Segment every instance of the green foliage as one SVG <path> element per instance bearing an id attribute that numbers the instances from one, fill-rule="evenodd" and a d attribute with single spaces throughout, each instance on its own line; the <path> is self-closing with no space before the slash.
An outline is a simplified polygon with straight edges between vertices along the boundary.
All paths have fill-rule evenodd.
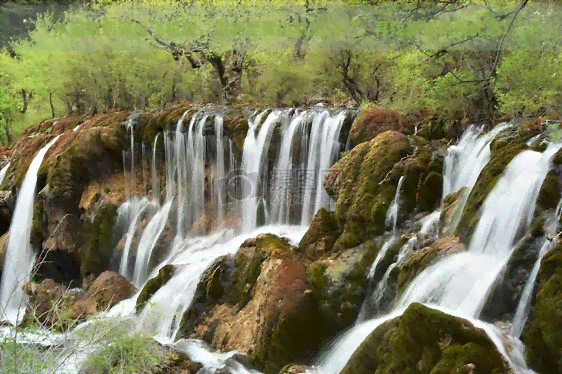
<path id="1" fill-rule="evenodd" d="M 3 370 L 2 372 L 6 374 L 31 373 L 39 373 L 48 368 L 51 363 L 45 358 L 40 349 L 34 346 L 15 342 L 9 338 L 0 339 L 0 366 Z"/>
<path id="2" fill-rule="evenodd" d="M 81 371 L 85 374 L 108 374 L 112 373 L 127 374 L 149 374 L 153 372 L 167 361 L 171 359 L 172 354 L 153 340 L 139 333 L 131 334 L 125 334 L 115 337 L 109 344 L 99 349 L 87 358 Z"/>
<path id="3" fill-rule="evenodd" d="M 206 102 L 237 102 L 284 106 L 321 101 L 392 107 L 405 112 L 421 111 L 435 113 L 443 117 L 558 114 L 560 110 L 562 56 L 558 50 L 560 15 L 556 8 L 530 3 L 519 12 L 514 13 L 520 3 L 510 0 L 449 2 L 443 7 L 428 1 L 421 6 L 407 2 L 379 2 L 373 7 L 370 1 L 273 1 L 243 0 L 174 2 L 162 0 L 126 1 L 107 1 L 99 0 L 86 7 L 68 7 L 61 17 L 61 9 L 38 15 L 28 38 L 13 40 L 9 46 L 17 58 L 0 55 L 0 111 L 18 134 L 24 127 L 42 118 L 69 112 L 85 114 L 116 108 L 158 108 L 181 101 Z M 18 114 L 21 90 L 34 93 L 26 115 Z"/>

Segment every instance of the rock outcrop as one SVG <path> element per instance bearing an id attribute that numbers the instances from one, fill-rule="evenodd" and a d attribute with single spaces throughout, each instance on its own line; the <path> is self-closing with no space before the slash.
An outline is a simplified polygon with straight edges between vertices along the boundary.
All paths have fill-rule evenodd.
<path id="1" fill-rule="evenodd" d="M 246 241 L 233 258 L 223 258 L 210 268 L 199 285 L 194 302 L 184 317 L 182 324 L 182 335 L 205 340 L 216 350 L 223 351 L 235 350 L 247 356 L 252 365 L 266 373 L 276 373 L 286 364 L 310 359 L 318 347 L 319 325 L 317 301 L 313 291 L 303 262 L 298 258 L 296 248 L 291 247 L 286 241 L 271 234 L 265 234 Z"/>
<path id="2" fill-rule="evenodd" d="M 26 313 L 28 323 L 38 322 L 48 327 L 64 330 L 72 326 L 77 322 L 113 306 L 119 302 L 132 296 L 135 290 L 134 286 L 121 275 L 107 270 L 94 280 L 86 289 L 71 289 L 50 279 L 46 279 L 39 283 L 26 283 L 23 287 L 24 291 L 29 297 L 29 303 Z"/>
<path id="3" fill-rule="evenodd" d="M 371 372 L 384 373 L 484 373 L 489 374 L 512 373 L 504 358 L 484 331 L 474 326 L 468 321 L 427 307 L 420 304 L 411 304 L 402 315 L 379 325 L 363 342 L 351 357 L 341 374 L 359 374 Z"/>
<path id="4" fill-rule="evenodd" d="M 532 302 L 532 306 L 529 317 L 522 334 L 522 339 L 526 346 L 525 353 L 528 365 L 539 373 L 548 373 L 557 374 L 562 373 L 562 296 L 562 243 L 558 243 L 542 260 L 541 266 L 535 287 L 536 292 Z"/>

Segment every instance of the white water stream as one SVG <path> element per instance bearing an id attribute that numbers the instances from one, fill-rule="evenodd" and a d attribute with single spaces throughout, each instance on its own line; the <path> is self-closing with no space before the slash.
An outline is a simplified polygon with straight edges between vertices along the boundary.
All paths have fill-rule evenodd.
<path id="1" fill-rule="evenodd" d="M 40 149 L 32 161 L 21 185 L 18 195 L 16 205 L 11 222 L 4 264 L 0 294 L 0 320 L 8 322 L 13 325 L 19 324 L 25 311 L 26 305 L 26 297 L 21 288 L 22 284 L 27 280 L 31 273 L 35 257 L 30 241 L 32 220 L 37 178 L 37 174 L 45 155 L 49 149 L 57 140 L 58 135 Z"/>

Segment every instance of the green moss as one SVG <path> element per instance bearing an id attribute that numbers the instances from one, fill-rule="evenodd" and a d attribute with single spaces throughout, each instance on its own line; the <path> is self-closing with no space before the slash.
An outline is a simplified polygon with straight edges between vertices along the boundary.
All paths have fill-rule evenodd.
<path id="1" fill-rule="evenodd" d="M 253 289 L 260 273 L 262 264 L 267 258 L 267 254 L 260 250 L 256 250 L 246 251 L 242 249 L 238 251 L 234 257 L 234 261 L 233 282 L 231 290 L 228 296 L 228 302 L 233 305 L 237 305 L 238 309 L 242 309 L 247 304 L 251 298 Z"/>
<path id="2" fill-rule="evenodd" d="M 33 211 L 31 233 L 31 242 L 33 246 L 37 248 L 42 248 L 41 244 L 44 239 L 44 233 L 46 230 L 44 219 L 43 208 L 43 198 L 37 198 L 34 203 L 33 207 Z"/>
<path id="3" fill-rule="evenodd" d="M 81 264 L 80 271 L 83 278 L 91 274 L 97 275 L 108 269 L 110 264 L 111 257 L 113 250 L 117 244 L 113 234 L 113 228 L 117 214 L 117 206 L 111 203 L 103 203 L 94 215 L 93 220 L 84 224 L 84 233 L 85 243 L 79 251 L 81 260 Z"/>
<path id="4" fill-rule="evenodd" d="M 340 234 L 340 232 L 334 212 L 328 212 L 325 208 L 321 208 L 315 215 L 307 231 L 299 243 L 299 250 L 304 253 L 310 258 L 316 258 L 319 256 L 330 252 L 336 240 Z"/>
<path id="5" fill-rule="evenodd" d="M 395 164 L 407 155 L 412 149 L 406 136 L 400 133 L 392 131 L 388 131 L 380 134 L 372 140 L 356 147 L 332 167 L 326 178 L 326 187 L 330 194 L 336 198 L 336 207 L 335 214 L 339 226 L 344 228 L 342 235 L 336 242 L 334 246 L 336 250 L 340 250 L 352 247 L 384 232 L 386 211 L 396 191 L 396 187 L 401 174 L 400 170 L 393 170 Z"/>
<path id="6" fill-rule="evenodd" d="M 357 316 L 364 299 L 368 283 L 367 273 L 380 247 L 373 240 L 357 248 L 341 252 L 337 257 L 329 260 L 321 260 L 311 263 L 307 268 L 307 274 L 313 291 L 318 301 L 319 309 L 319 316 L 322 326 L 321 339 L 327 340 L 353 323 Z"/>
<path id="7" fill-rule="evenodd" d="M 161 268 L 156 276 L 147 281 L 147 282 L 141 291 L 137 299 L 135 308 L 138 313 L 143 309 L 147 301 L 166 283 L 171 279 L 174 273 L 175 269 L 174 265 L 167 264 Z"/>
<path id="8" fill-rule="evenodd" d="M 410 305 L 402 315 L 380 325 L 367 337 L 351 357 L 341 374 L 357 374 L 370 372 L 383 373 L 450 373 L 456 371 L 445 371 L 452 368 L 460 368 L 467 364 L 473 364 L 477 373 L 509 373 L 508 368 L 502 357 L 484 331 L 474 327 L 470 322 L 427 307 L 420 304 L 415 303 Z"/>
<path id="9" fill-rule="evenodd" d="M 255 243 L 257 250 L 263 252 L 269 256 L 275 258 L 289 258 L 294 254 L 294 250 L 292 246 L 285 240 L 273 234 L 268 233 L 259 235 L 255 239 Z"/>
<path id="10" fill-rule="evenodd" d="M 562 353 L 560 349 L 562 345 L 562 243 L 558 243 L 543 259 L 537 281 L 537 292 L 532 304 L 530 316 L 522 334 L 522 339 L 526 346 L 525 352 L 528 365 L 533 369 L 541 373 L 547 373 L 558 374 L 562 373 Z"/>

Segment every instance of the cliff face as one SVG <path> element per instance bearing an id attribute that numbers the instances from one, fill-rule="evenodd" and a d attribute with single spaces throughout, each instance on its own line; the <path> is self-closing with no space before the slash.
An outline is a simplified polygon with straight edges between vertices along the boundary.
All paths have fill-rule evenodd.
<path id="1" fill-rule="evenodd" d="M 540 149 L 527 140 L 543 131 L 539 128 L 512 129 L 501 133 L 491 146 L 491 158 L 469 195 L 456 235 L 439 237 L 439 229 L 422 232 L 420 225 L 438 207 L 436 225 L 446 229 L 455 213 L 459 192 L 443 197 L 443 156 L 462 131 L 456 123 L 439 131 L 426 122 L 418 129 L 412 119 L 387 110 L 367 110 L 353 121 L 345 120 L 339 140 L 344 145 L 350 136 L 350 149 L 341 153 L 322 181 L 334 204 L 317 212 L 298 246 L 285 238 L 266 233 L 247 240 L 231 254 L 219 257 L 198 281 L 193 300 L 182 316 L 178 337 L 202 339 L 218 352 L 236 350 L 245 356 L 245 363 L 267 373 L 302 371 L 313 362 L 316 353 L 334 337 L 354 324 L 365 302 L 384 277 L 386 288 L 377 305 L 379 312 L 388 311 L 414 278 L 440 259 L 464 252 L 479 216 L 479 208 L 511 159 L 523 149 Z M 143 242 L 142 232 L 152 225 L 155 207 L 141 201 L 144 195 L 162 202 L 167 195 L 167 184 L 182 174 L 167 175 L 166 154 L 172 151 L 163 134 L 177 131 L 177 123 L 183 116 L 185 130 L 199 109 L 181 105 L 160 112 L 140 113 L 116 112 L 85 118 L 67 117 L 44 121 L 27 130 L 6 155 L 11 163 L 0 189 L 0 255 L 2 259 L 15 197 L 32 158 L 52 137 L 61 136 L 48 152 L 39 171 L 32 229 L 32 245 L 41 261 L 25 291 L 30 297 L 29 315 L 46 325 L 64 329 L 70 325 L 48 307 L 54 302 L 63 302 L 72 320 L 83 319 L 134 294 L 135 287 L 118 272 L 121 258 L 128 254 L 134 261 Z M 346 373 L 510 373 L 506 361 L 483 331 L 465 320 L 413 303 L 403 315 L 381 325 L 367 337 L 342 371 Z M 530 364 L 542 373 L 559 372 L 559 348 L 551 316 L 562 314 L 562 308 L 556 302 L 558 250 L 544 262 L 533 312 L 522 338 L 528 343 Z M 202 191 L 205 204 L 197 221 L 189 223 L 192 236 L 218 234 L 222 228 L 240 228 L 241 221 L 229 204 L 222 205 L 221 217 L 217 219 L 218 206 L 209 191 L 218 172 L 211 162 L 206 162 Z M 536 244 L 531 240 L 523 244 L 522 256 L 509 263 L 508 273 L 518 275 L 496 287 L 500 295 L 511 295 L 499 310 L 487 311 L 491 321 L 508 320 L 528 273 L 536 256 Z M 233 163 L 240 166 L 251 112 L 240 108 L 222 108 L 224 137 L 229 140 Z M 541 237 L 544 214 L 553 211 L 560 197 L 559 157 L 555 157 L 554 167 L 543 184 L 534 220 L 532 238 Z M 179 226 L 178 202 L 172 200 L 147 264 L 151 270 L 168 256 Z M 139 315 L 152 296 L 174 276 L 177 264 L 167 264 L 145 284 L 136 284 L 141 292 L 136 306 Z M 277 159 L 284 129 L 274 129 L 271 144 L 264 154 L 264 162 L 273 166 Z M 146 214 L 138 213 L 137 231 L 127 233 L 133 210 L 142 206 Z M 399 194 L 394 232 L 387 212 Z M 293 163 L 299 164 L 302 145 L 294 144 Z M 292 206 L 287 216 L 301 223 Z M 82 287 L 80 292 L 69 293 L 67 285 Z M 206 124 L 201 131 L 212 133 L 217 128 Z M 186 167 L 193 168 L 198 160 L 187 160 Z M 401 248 L 412 242 L 408 253 Z"/>

